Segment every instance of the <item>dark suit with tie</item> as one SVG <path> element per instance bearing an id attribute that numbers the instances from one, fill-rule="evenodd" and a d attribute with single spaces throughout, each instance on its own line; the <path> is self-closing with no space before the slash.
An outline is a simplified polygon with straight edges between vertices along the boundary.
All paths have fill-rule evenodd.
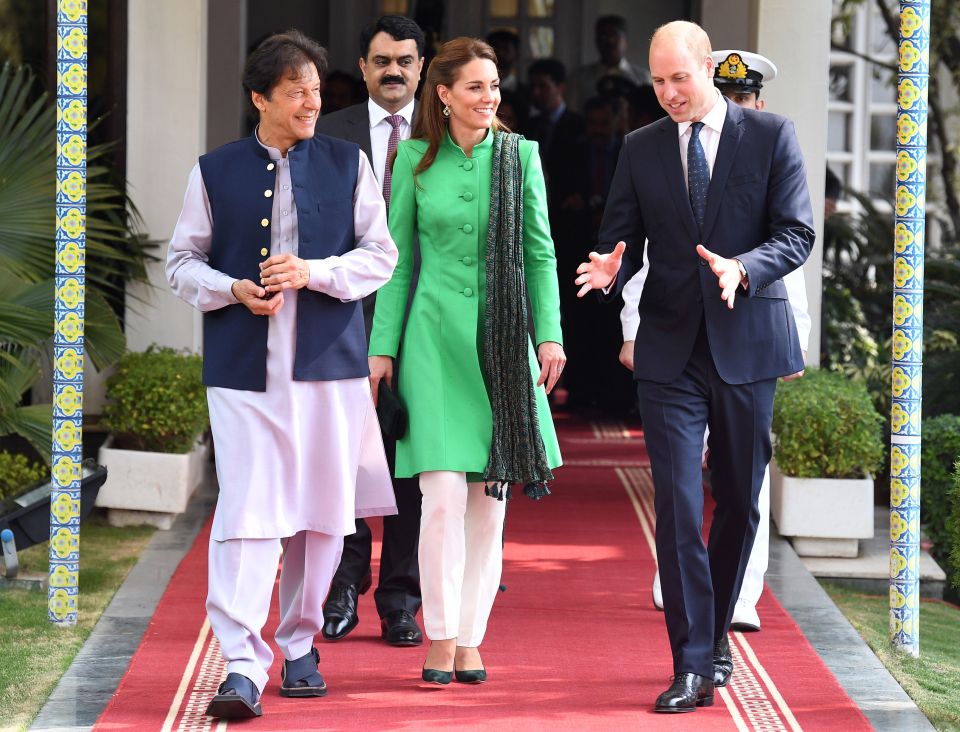
<path id="1" fill-rule="evenodd" d="M 801 349 L 782 277 L 805 262 L 814 242 L 813 219 L 802 156 L 792 123 L 777 115 L 744 110 L 728 102 L 701 225 L 695 219 L 681 161 L 678 125 L 666 117 L 626 136 L 602 221 L 598 251 L 607 253 L 622 239 L 627 246 L 614 289 L 617 293 L 642 265 L 644 241 L 648 240 L 649 275 L 639 304 L 640 322 L 635 344 L 635 378 L 656 491 L 657 549 L 675 673 L 690 672 L 711 678 L 713 646 L 727 631 L 758 523 L 757 497 L 771 450 L 769 434 L 776 378 L 803 369 Z M 733 310 L 721 300 L 717 277 L 695 249 L 698 242 L 722 257 L 740 259 L 748 275 L 748 289 L 738 288 Z M 711 484 L 716 507 L 706 548 L 700 534 L 703 507 L 701 463 L 702 435 L 709 424 Z"/>
<path id="2" fill-rule="evenodd" d="M 384 517 L 384 526 L 378 585 L 374 594 L 378 612 L 381 618 L 396 610 L 406 610 L 415 615 L 421 606 L 418 555 L 418 545 L 421 508 L 421 496 L 418 482 L 415 478 L 393 479 L 398 511 L 397 515 Z M 368 102 L 364 102 L 320 117 L 314 132 L 357 143 L 373 165 Z M 360 585 L 370 569 L 372 536 L 370 528 L 363 519 L 356 519 L 356 534 L 345 537 L 342 559 L 333 581 L 342 585 Z M 363 307 L 368 339 L 372 322 L 375 294 L 364 299 Z M 392 472 L 395 448 L 395 441 L 384 438 L 384 442 Z M 395 367 L 394 380 L 398 376 Z"/>

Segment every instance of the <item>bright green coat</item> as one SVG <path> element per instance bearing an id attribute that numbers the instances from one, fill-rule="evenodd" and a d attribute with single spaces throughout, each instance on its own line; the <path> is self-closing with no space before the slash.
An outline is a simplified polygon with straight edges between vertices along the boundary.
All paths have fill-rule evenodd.
<path id="1" fill-rule="evenodd" d="M 447 136 L 440 146 L 435 162 L 414 181 L 413 171 L 427 148 L 425 140 L 401 141 L 392 173 L 389 227 L 400 253 L 392 279 L 378 291 L 368 354 L 400 357 L 398 393 L 410 419 L 406 435 L 397 442 L 395 476 L 409 478 L 423 471 L 444 470 L 466 472 L 475 481 L 487 465 L 492 433 L 492 412 L 482 372 L 483 321 L 485 310 L 485 258 L 491 182 L 492 132 L 468 156 Z M 537 342 L 554 341 L 562 344 L 556 262 L 549 226 L 544 179 L 536 142 L 520 141 L 523 176 L 524 269 Z M 562 462 L 544 387 L 536 389 L 539 425 L 549 464 L 554 468 Z M 418 235 L 422 264 L 406 328 L 402 322 L 412 277 L 414 236 Z M 531 377 L 535 382 L 540 370 L 532 344 L 529 349 Z"/>

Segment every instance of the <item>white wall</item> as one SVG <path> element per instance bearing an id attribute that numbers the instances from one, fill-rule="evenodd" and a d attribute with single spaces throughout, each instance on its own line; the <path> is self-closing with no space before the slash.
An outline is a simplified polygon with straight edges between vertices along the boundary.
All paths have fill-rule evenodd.
<path id="1" fill-rule="evenodd" d="M 757 0 L 755 51 L 776 61 L 779 71 L 778 79 L 762 90 L 768 109 L 793 120 L 806 163 L 808 183 L 813 206 L 815 226 L 818 236 L 814 250 L 804 267 L 810 313 L 813 324 L 807 356 L 807 364 L 819 364 L 822 287 L 822 238 L 826 156 L 831 2 L 800 3 L 793 0 Z"/>
<path id="2" fill-rule="evenodd" d="M 129 349 L 142 350 L 153 343 L 199 351 L 201 344 L 201 315 L 171 294 L 164 275 L 164 261 L 168 242 L 179 215 L 188 174 L 206 145 L 207 65 L 207 0 L 129 0 L 127 156 L 128 191 L 143 217 L 149 238 L 159 240 L 161 260 L 148 267 L 152 287 L 139 286 L 128 288 L 126 326 Z"/>

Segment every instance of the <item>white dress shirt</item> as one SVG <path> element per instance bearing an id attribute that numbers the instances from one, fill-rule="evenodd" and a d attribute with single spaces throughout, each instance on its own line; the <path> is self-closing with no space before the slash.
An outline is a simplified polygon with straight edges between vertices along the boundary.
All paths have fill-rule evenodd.
<path id="1" fill-rule="evenodd" d="M 717 89 L 716 94 L 715 104 L 702 119 L 704 126 L 698 135 L 706 157 L 710 174 L 712 176 L 721 134 L 727 111 L 727 101 Z M 686 184 L 688 175 L 687 151 L 692 133 L 691 128 L 692 122 L 688 121 L 678 124 L 681 163 L 683 172 L 683 178 Z"/>
<path id="2" fill-rule="evenodd" d="M 393 127 L 387 119 L 392 113 L 382 108 L 370 98 L 368 104 L 370 127 L 371 150 L 374 174 L 382 186 L 386 161 L 389 139 Z M 412 120 L 415 102 L 411 99 L 410 103 L 397 112 L 403 119 L 400 128 L 400 140 L 410 139 L 412 129 Z"/>

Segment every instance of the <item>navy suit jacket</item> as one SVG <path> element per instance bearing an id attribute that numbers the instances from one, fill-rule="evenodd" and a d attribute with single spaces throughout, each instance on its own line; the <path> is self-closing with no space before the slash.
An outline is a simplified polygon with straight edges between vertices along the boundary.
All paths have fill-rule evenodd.
<path id="1" fill-rule="evenodd" d="M 703 233 L 698 232 L 682 171 L 678 125 L 667 117 L 625 136 L 600 229 L 598 252 L 610 252 L 621 239 L 627 246 L 616 283 L 614 296 L 641 267 L 646 239 L 650 268 L 639 305 L 640 322 L 635 345 L 635 378 L 668 384 L 680 375 L 690 357 L 701 321 L 705 323 L 711 354 L 720 377 L 729 384 L 742 384 L 797 373 L 804 366 L 795 324 L 782 277 L 806 261 L 814 242 L 813 218 L 802 155 L 792 122 L 778 115 L 748 110 L 729 103 L 711 178 Z M 697 243 L 724 257 L 740 259 L 748 273 L 749 291 L 738 288 L 733 311 L 721 300 L 717 277 L 696 252 Z"/>

